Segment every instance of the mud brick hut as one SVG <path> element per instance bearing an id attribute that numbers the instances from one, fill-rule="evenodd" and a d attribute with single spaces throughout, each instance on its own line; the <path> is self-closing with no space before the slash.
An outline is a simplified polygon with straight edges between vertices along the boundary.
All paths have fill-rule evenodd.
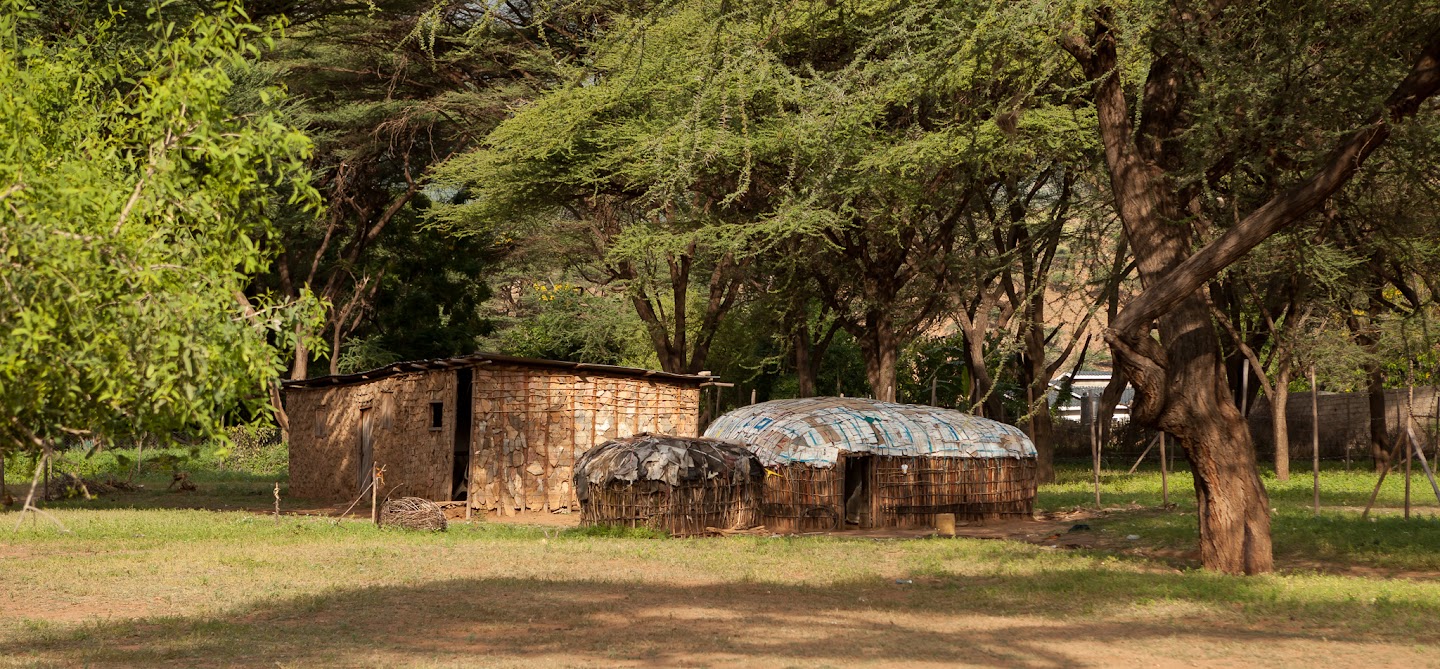
<path id="1" fill-rule="evenodd" d="M 1035 448 L 1023 432 L 1012 426 L 947 409 L 853 398 L 812 398 L 772 401 L 744 407 L 720 416 L 707 430 L 704 436 L 747 445 L 770 471 L 764 480 L 761 522 L 770 530 L 788 532 L 840 529 L 847 527 L 932 527 L 937 513 L 953 513 L 960 519 L 979 520 L 1011 516 L 1028 517 L 1032 512 L 1037 486 Z"/>
<path id="2" fill-rule="evenodd" d="M 665 530 L 676 536 L 705 535 L 707 528 L 744 529 L 756 526 L 764 467 L 745 446 L 704 438 L 645 434 L 610 441 L 586 452 L 575 465 L 575 487 L 582 511 L 581 524 L 652 528 Z"/>
<path id="3" fill-rule="evenodd" d="M 368 483 L 373 464 L 385 466 L 380 496 L 413 496 L 438 501 L 466 500 L 472 509 L 504 512 L 572 510 L 578 506 L 573 487 L 573 467 L 578 457 L 594 446 L 616 438 L 647 432 L 690 436 L 698 433 L 699 386 L 713 377 L 673 374 L 630 368 L 477 354 L 462 357 L 399 363 L 368 372 L 308 379 L 284 383 L 286 408 L 290 419 L 290 493 L 299 498 L 337 502 L 353 500 Z"/>

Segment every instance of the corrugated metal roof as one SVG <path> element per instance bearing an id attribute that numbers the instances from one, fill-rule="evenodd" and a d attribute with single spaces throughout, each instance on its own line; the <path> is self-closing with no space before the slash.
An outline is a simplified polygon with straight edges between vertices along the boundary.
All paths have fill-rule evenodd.
<path id="1" fill-rule="evenodd" d="M 825 468 L 834 464 L 841 453 L 867 453 L 890 456 L 989 457 L 1033 457 L 1036 453 L 1033 443 L 1016 427 L 953 410 L 928 406 L 897 404 L 866 399 L 825 397 L 771 401 L 743 407 L 720 416 L 706 431 L 705 436 L 747 444 L 767 466 L 801 462 Z"/>
<path id="2" fill-rule="evenodd" d="M 325 376 L 299 380 L 283 381 L 282 386 L 287 389 L 328 387 L 359 384 L 405 373 L 478 366 L 488 364 L 501 364 L 569 370 L 581 374 L 592 374 L 647 378 L 693 384 L 715 381 L 718 377 L 703 375 L 678 374 L 635 368 L 598 364 L 525 358 L 489 353 L 476 353 L 470 355 L 447 358 L 400 362 L 373 370 L 351 374 Z"/>

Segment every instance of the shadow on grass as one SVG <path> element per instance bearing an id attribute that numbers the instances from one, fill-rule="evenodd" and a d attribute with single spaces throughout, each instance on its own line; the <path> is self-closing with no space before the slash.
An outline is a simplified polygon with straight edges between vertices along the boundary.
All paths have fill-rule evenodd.
<path id="1" fill-rule="evenodd" d="M 864 579 L 824 586 L 796 586 L 747 582 L 702 586 L 585 580 L 459 579 L 413 585 L 358 588 L 238 607 L 218 617 L 163 617 L 87 623 L 71 628 L 27 624 L 0 645 L 0 657 L 35 666 L 381 666 L 410 663 L 675 666 L 681 664 L 751 664 L 807 666 L 875 661 L 927 662 L 1002 667 L 1061 667 L 1142 659 L 1150 641 L 1234 645 L 1254 642 L 1256 652 L 1282 641 L 1376 641 L 1375 635 L 1419 633 L 1440 613 L 1440 602 L 1419 597 L 1362 602 L 1343 592 L 1309 592 L 1304 602 L 1289 598 L 1273 581 L 1199 575 L 1097 571 L 1049 571 L 1022 577 L 916 576 L 913 584 L 899 585 L 888 579 Z M 1151 604 L 1169 605 L 1169 612 L 1141 617 L 1107 615 Z M 1136 643 L 1136 647 L 1116 650 L 1115 641 Z"/>
<path id="2" fill-rule="evenodd" d="M 1368 575 L 1401 576 L 1431 580 L 1440 579 L 1440 518 L 1417 516 L 1408 520 L 1394 514 L 1377 515 L 1365 520 L 1351 511 L 1325 511 L 1317 518 L 1308 511 L 1280 509 L 1272 515 L 1272 539 L 1277 568 L 1286 571 L 1311 571 Z M 1148 549 L 1162 549 L 1171 555 L 1149 554 L 1176 566 L 1198 567 L 1198 526 L 1193 510 L 1143 510 L 1117 512 L 1093 523 L 1116 537 L 1137 536 L 1138 540 L 1129 545 L 1146 555 Z M 1183 559 L 1176 558 L 1175 553 L 1185 554 Z"/>

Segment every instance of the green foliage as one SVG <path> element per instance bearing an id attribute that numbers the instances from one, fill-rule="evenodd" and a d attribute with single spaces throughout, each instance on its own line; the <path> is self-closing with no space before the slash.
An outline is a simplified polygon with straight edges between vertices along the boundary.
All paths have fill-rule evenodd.
<path id="1" fill-rule="evenodd" d="M 310 287 L 334 305 L 322 326 L 344 359 L 331 360 L 334 371 L 382 360 L 426 358 L 474 352 L 477 339 L 492 329 L 479 305 L 489 297 L 485 280 L 494 276 L 497 239 L 486 235 L 446 236 L 419 226 L 432 201 L 466 196 L 455 189 L 427 187 L 424 175 L 431 166 L 470 148 L 510 112 L 512 106 L 555 81 L 554 71 L 577 52 L 577 41 L 588 35 L 587 19 L 608 12 L 603 2 L 563 3 L 520 0 L 489 8 L 457 0 L 380 0 L 374 3 L 287 2 L 282 9 L 299 20 L 266 63 L 299 102 L 293 115 L 316 142 L 312 163 L 326 201 L 325 217 L 281 216 L 274 244 L 285 249 L 273 273 L 258 285 L 292 295 Z M 346 354 L 340 341 L 363 342 L 372 355 Z"/>
<path id="2" fill-rule="evenodd" d="M 654 355 L 643 335 L 643 325 L 629 308 L 612 297 L 597 295 L 568 284 L 535 283 L 527 287 L 520 287 L 519 314 L 512 323 L 486 342 L 502 353 L 525 357 L 644 367 L 654 366 Z"/>
<path id="3" fill-rule="evenodd" d="M 274 474 L 288 472 L 288 444 L 282 441 L 279 429 L 270 425 L 252 424 L 234 426 L 228 430 L 230 445 L 217 454 L 220 466 L 228 470 L 247 472 L 257 474 Z"/>
<path id="4" fill-rule="evenodd" d="M 370 304 L 362 332 L 382 350 L 389 352 L 399 361 L 453 356 L 475 352 L 478 338 L 489 333 L 493 326 L 484 315 L 481 306 L 490 296 L 485 277 L 492 266 L 492 257 L 473 240 L 459 239 L 420 227 L 417 216 L 408 214 L 391 224 L 397 228 L 370 252 L 369 266 L 380 274 L 376 293 Z"/>
<path id="5" fill-rule="evenodd" d="M 10 421 L 0 429 L 29 448 L 67 433 L 106 435 L 184 431 L 215 435 L 222 415 L 241 402 L 255 407 L 279 369 L 266 332 L 283 333 L 289 321 L 311 317 L 305 307 L 261 301 L 250 319 L 236 303 L 236 294 L 268 261 L 257 240 L 266 233 L 264 206 L 279 191 L 296 203 L 314 202 L 303 165 L 310 142 L 266 111 L 238 117 L 227 104 L 237 72 L 269 42 L 265 29 L 246 23 L 238 5 L 229 4 L 188 22 L 171 23 L 164 9 L 151 9 L 151 28 L 138 40 L 120 39 L 108 19 L 80 26 L 72 35 L 37 32 L 38 15 L 14 0 L 5 0 L 0 17 L 0 195 L 0 337 L 8 343 L 0 353 L 0 405 Z M 261 99 L 279 99 L 280 90 L 260 91 Z"/>
<path id="6" fill-rule="evenodd" d="M 922 404 L 931 404 L 931 392 L 933 383 L 936 406 L 968 409 L 972 390 L 970 375 L 965 360 L 963 336 L 958 334 L 945 337 L 920 338 L 905 349 L 900 363 L 899 394 L 901 401 Z"/>

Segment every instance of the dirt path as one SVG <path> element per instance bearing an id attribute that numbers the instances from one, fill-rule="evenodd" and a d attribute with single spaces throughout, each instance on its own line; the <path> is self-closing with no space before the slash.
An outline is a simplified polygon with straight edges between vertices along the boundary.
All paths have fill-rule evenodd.
<path id="1" fill-rule="evenodd" d="M 985 615 L 945 601 L 939 585 L 921 580 L 906 586 L 884 583 L 838 588 L 803 588 L 756 584 L 705 586 L 564 581 L 533 582 L 481 578 L 358 591 L 247 607 L 222 617 L 164 618 L 126 622 L 95 612 L 83 626 L 83 640 L 54 629 L 21 645 L 0 638 L 0 666 L 266 666 L 349 667 L 353 666 L 654 667 L 1305 667 L 1438 666 L 1438 649 L 1376 641 L 1295 623 L 1287 628 L 1251 626 L 1242 622 L 1191 624 L 1182 611 L 1159 610 L 1058 619 L 1028 615 Z"/>

